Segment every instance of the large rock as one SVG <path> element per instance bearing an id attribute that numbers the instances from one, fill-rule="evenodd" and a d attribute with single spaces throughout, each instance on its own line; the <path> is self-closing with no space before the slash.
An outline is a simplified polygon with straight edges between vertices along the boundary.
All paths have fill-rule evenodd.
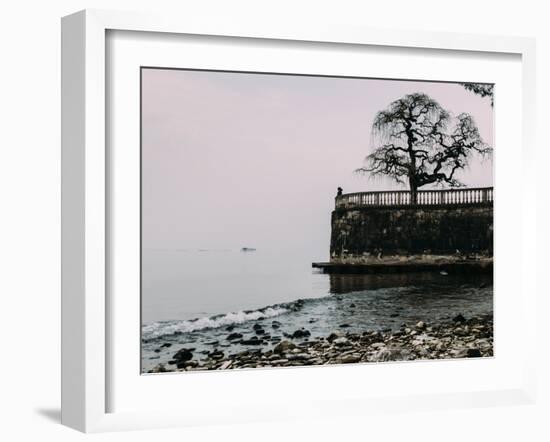
<path id="1" fill-rule="evenodd" d="M 336 332 L 332 332 L 327 338 L 328 342 L 332 342 L 336 339 L 340 337 L 346 336 L 345 335 L 343 332 L 339 331 L 334 331 Z"/>
<path id="2" fill-rule="evenodd" d="M 480 357 L 482 356 L 481 351 L 477 348 L 463 348 L 452 351 L 453 355 L 453 356 L 457 358 L 469 358 Z"/>
<path id="3" fill-rule="evenodd" d="M 149 370 L 149 373 L 163 373 L 168 371 L 164 365 L 165 364 L 160 364 L 156 366 L 153 369 Z"/>
<path id="4" fill-rule="evenodd" d="M 252 338 L 248 339 L 244 339 L 240 341 L 241 344 L 246 345 L 261 345 L 263 341 L 258 338 L 259 337 L 253 336 Z"/>
<path id="5" fill-rule="evenodd" d="M 212 359 L 217 359 L 215 360 L 221 359 L 225 358 L 223 357 L 225 356 L 223 351 L 217 350 L 209 354 L 209 357 Z"/>
<path id="6" fill-rule="evenodd" d="M 345 337 L 340 337 L 333 340 L 333 344 L 337 346 L 341 346 L 345 345 L 349 342 L 347 338 Z"/>
<path id="7" fill-rule="evenodd" d="M 183 362 L 183 361 L 177 363 L 177 368 L 181 369 L 186 368 L 184 369 L 192 368 L 196 368 L 198 365 L 198 361 L 190 360 L 191 361 L 187 361 Z"/>
<path id="8" fill-rule="evenodd" d="M 308 359 L 308 355 L 305 353 L 297 353 L 295 354 L 289 354 L 285 355 L 285 358 L 289 361 L 302 361 Z"/>
<path id="9" fill-rule="evenodd" d="M 453 321 L 458 323 L 462 323 L 466 322 L 466 318 L 461 314 L 460 313 L 454 317 L 453 320 Z"/>
<path id="10" fill-rule="evenodd" d="M 361 355 L 356 353 L 352 353 L 354 354 L 349 354 L 342 357 L 339 361 L 341 363 L 356 363 L 360 362 L 361 358 Z"/>
<path id="11" fill-rule="evenodd" d="M 300 338 L 309 337 L 311 334 L 308 330 L 304 329 L 299 329 L 301 330 L 297 330 L 293 333 L 292 338 Z"/>
<path id="12" fill-rule="evenodd" d="M 467 357 L 471 358 L 476 357 L 480 357 L 482 356 L 481 351 L 477 348 L 469 348 L 467 351 Z"/>
<path id="13" fill-rule="evenodd" d="M 374 362 L 404 361 L 411 359 L 410 352 L 407 351 L 398 347 L 391 347 L 389 348 L 385 348 L 381 349 L 373 355 L 370 359 Z"/>
<path id="14" fill-rule="evenodd" d="M 296 348 L 295 344 L 289 341 L 283 340 L 285 341 L 282 341 L 274 347 L 273 352 L 279 354 L 283 354 L 287 352 Z"/>
<path id="15" fill-rule="evenodd" d="M 183 362 L 191 360 L 193 357 L 192 349 L 193 350 L 195 349 L 181 348 L 173 357 L 173 359 L 179 362 Z"/>
<path id="16" fill-rule="evenodd" d="M 485 350 L 491 349 L 493 346 L 493 344 L 486 338 L 481 338 L 483 339 L 478 339 L 475 341 L 475 345 L 479 348 Z"/>

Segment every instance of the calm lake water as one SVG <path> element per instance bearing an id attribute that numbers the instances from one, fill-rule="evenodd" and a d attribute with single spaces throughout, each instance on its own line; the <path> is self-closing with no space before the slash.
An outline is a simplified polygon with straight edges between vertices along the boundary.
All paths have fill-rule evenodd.
<path id="1" fill-rule="evenodd" d="M 146 371 L 161 362 L 167 362 L 180 347 L 194 348 L 195 359 L 216 348 L 232 354 L 250 347 L 228 342 L 228 333 L 241 333 L 246 340 L 256 335 L 254 324 L 260 324 L 269 338 L 262 349 L 266 349 L 295 331 L 303 328 L 311 333 L 310 339 L 319 336 L 326 336 L 336 329 L 354 331 L 396 329 L 403 323 L 411 323 L 421 320 L 429 322 L 451 317 L 459 313 L 468 316 L 493 312 L 493 290 L 491 277 L 478 275 L 468 276 L 457 276 L 428 273 L 393 275 L 326 275 L 312 269 L 311 262 L 320 259 L 295 253 L 257 251 L 247 252 L 229 250 L 209 251 L 176 251 L 146 250 L 143 255 L 142 332 L 142 370 Z M 172 345 L 168 348 L 160 346 L 167 343 Z"/>

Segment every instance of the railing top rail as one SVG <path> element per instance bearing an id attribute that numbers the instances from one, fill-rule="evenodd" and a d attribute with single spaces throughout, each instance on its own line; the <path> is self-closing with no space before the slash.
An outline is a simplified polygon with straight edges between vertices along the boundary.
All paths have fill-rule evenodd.
<path id="1" fill-rule="evenodd" d="M 336 196 L 336 208 L 365 206 L 366 207 L 386 206 L 422 206 L 472 204 L 484 204 L 493 202 L 493 187 L 478 187 L 474 188 L 436 189 L 417 191 L 414 195 L 408 190 L 398 190 L 349 193 Z"/>
<path id="2" fill-rule="evenodd" d="M 337 196 L 337 198 L 359 195 L 390 194 L 409 194 L 412 192 L 409 190 L 388 190 L 386 191 L 372 191 L 358 192 L 348 193 Z M 489 190 L 493 190 L 493 187 L 478 187 L 474 188 L 464 188 L 442 189 L 417 190 L 416 194 L 420 194 L 430 192 L 461 192 L 468 191 Z"/>

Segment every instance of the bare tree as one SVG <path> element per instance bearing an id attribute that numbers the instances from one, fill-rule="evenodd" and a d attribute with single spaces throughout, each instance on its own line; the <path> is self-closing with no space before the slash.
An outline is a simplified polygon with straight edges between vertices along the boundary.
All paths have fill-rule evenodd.
<path id="1" fill-rule="evenodd" d="M 456 172 L 466 167 L 472 154 L 486 155 L 491 153 L 491 147 L 485 144 L 473 119 L 470 115 L 463 113 L 454 118 L 434 100 L 425 94 L 414 93 L 392 102 L 387 109 L 377 113 L 372 126 L 372 131 L 375 148 L 373 152 L 366 157 L 364 166 L 356 171 L 376 176 L 384 175 L 390 177 L 400 184 L 409 184 L 412 202 L 416 202 L 417 189 L 428 184 L 437 184 L 457 187 L 464 186 L 456 177 Z"/>

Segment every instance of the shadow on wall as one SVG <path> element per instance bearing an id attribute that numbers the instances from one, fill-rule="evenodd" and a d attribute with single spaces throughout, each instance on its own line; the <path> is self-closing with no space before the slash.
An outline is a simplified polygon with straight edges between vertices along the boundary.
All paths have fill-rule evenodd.
<path id="1" fill-rule="evenodd" d="M 38 408 L 40 409 L 35 409 L 35 413 L 54 423 L 61 423 L 61 410 L 58 408 Z"/>

